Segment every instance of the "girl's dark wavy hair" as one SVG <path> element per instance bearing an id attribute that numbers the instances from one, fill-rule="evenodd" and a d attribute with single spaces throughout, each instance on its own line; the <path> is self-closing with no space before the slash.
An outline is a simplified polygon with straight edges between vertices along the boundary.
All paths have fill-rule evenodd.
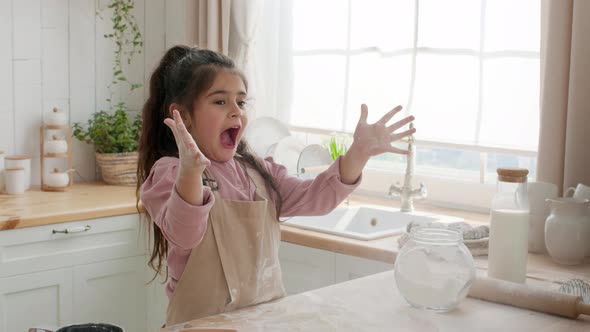
<path id="1" fill-rule="evenodd" d="M 143 107 L 142 116 L 142 128 L 138 148 L 138 164 L 137 175 L 138 181 L 136 190 L 137 204 L 139 211 L 140 188 L 156 161 L 163 157 L 178 157 L 178 150 L 173 134 L 163 121 L 169 117 L 169 104 L 176 103 L 188 110 L 192 110 L 194 102 L 211 87 L 218 72 L 224 70 L 240 75 L 247 90 L 248 85 L 245 77 L 229 57 L 214 51 L 185 46 L 174 46 L 168 50 L 151 76 L 149 86 L 149 96 Z M 277 189 L 276 182 L 263 165 L 261 160 L 252 153 L 246 141 L 242 139 L 239 143 L 237 149 L 236 160 L 260 173 L 267 185 L 273 192 L 278 218 L 281 209 L 282 199 Z M 156 275 L 162 273 L 163 263 L 168 251 L 168 243 L 160 229 L 147 214 L 143 214 L 147 223 L 153 231 L 153 238 L 154 244 L 148 265 L 156 271 Z"/>

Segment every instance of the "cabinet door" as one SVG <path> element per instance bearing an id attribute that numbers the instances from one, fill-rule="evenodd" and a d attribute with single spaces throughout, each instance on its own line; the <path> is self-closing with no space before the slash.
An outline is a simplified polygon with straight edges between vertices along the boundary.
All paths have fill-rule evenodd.
<path id="1" fill-rule="evenodd" d="M 10 277 L 0 278 L 0 331 L 13 332 L 26 331 L 31 327 L 55 327 L 68 324 L 72 321 L 72 270 L 68 268 L 34 273 Z"/>
<path id="2" fill-rule="evenodd" d="M 74 319 L 79 322 L 104 322 L 116 324 L 124 328 L 126 332 L 136 332 L 145 331 L 146 313 L 145 257 L 140 256 L 107 261 L 85 265 L 75 266 L 73 270 L 74 310 Z"/>
<path id="3" fill-rule="evenodd" d="M 335 262 L 335 281 L 338 283 L 386 271 L 392 270 L 394 265 L 358 257 L 345 255 L 336 253 Z"/>
<path id="4" fill-rule="evenodd" d="M 165 322 L 168 303 L 168 298 L 166 294 L 166 284 L 164 281 L 164 276 L 160 275 L 153 280 L 155 272 L 152 268 L 147 265 L 147 259 L 145 265 L 146 273 L 146 279 L 147 287 L 146 291 L 147 319 L 147 331 L 157 331 Z"/>
<path id="5" fill-rule="evenodd" d="M 282 271 L 283 281 L 286 290 L 288 294 L 295 294 L 331 285 L 335 282 L 334 275 L 334 265 L 335 261 L 333 252 L 297 245 L 281 241 L 281 245 L 279 254 Z"/>

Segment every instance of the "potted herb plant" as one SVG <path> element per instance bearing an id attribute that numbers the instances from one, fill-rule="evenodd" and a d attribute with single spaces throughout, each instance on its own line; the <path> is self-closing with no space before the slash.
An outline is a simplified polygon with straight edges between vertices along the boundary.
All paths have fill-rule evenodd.
<path id="1" fill-rule="evenodd" d="M 349 137 L 344 135 L 333 134 L 328 141 L 324 143 L 324 147 L 329 151 L 331 157 L 334 161 L 340 156 L 345 154 L 348 148 L 349 142 Z"/>
<path id="2" fill-rule="evenodd" d="M 93 113 L 85 128 L 79 123 L 74 124 L 73 136 L 82 141 L 94 144 L 97 163 L 104 181 L 109 184 L 124 185 L 135 185 L 137 181 L 136 173 L 137 167 L 137 148 L 141 124 L 141 115 L 130 116 L 124 97 L 119 100 L 114 100 L 114 88 L 123 86 L 123 90 L 127 90 L 127 98 L 137 89 L 141 88 L 143 84 L 130 82 L 125 75 L 124 64 L 131 65 L 134 55 L 141 53 L 143 46 L 142 36 L 132 11 L 134 7 L 134 0 L 110 0 L 106 8 L 111 12 L 112 31 L 103 37 L 112 41 L 115 47 L 113 65 L 113 78 L 107 87 L 110 93 L 108 100 L 109 110 L 103 110 Z M 102 18 L 101 13 L 106 9 L 102 9 L 97 12 L 98 16 Z"/>

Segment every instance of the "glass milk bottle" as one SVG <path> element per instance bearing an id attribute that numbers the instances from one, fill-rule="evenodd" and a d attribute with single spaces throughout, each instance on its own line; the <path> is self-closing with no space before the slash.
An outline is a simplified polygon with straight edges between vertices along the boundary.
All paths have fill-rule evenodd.
<path id="1" fill-rule="evenodd" d="M 527 180 L 528 170 L 515 168 L 497 168 L 498 177 L 497 190 L 491 205 L 490 233 L 488 261 L 488 277 L 521 283 L 525 283 L 528 249 L 529 207 L 527 192 Z"/>

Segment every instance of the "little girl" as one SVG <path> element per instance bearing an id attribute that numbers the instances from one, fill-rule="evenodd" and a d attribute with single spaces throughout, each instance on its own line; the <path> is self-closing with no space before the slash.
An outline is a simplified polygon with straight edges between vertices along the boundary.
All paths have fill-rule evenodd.
<path id="1" fill-rule="evenodd" d="M 338 159 L 314 180 L 303 180 L 288 175 L 286 168 L 273 162 L 271 158 L 262 159 L 252 153 L 242 137 L 248 122 L 247 81 L 230 58 L 213 51 L 177 45 L 167 51 L 150 80 L 150 94 L 143 110 L 143 126 L 139 145 L 138 188 L 139 196 L 153 224 L 154 246 L 149 264 L 161 273 L 163 257 L 167 259 L 167 275 L 171 277 L 166 288 L 169 301 L 166 326 L 275 299 L 284 296 L 278 253 L 280 238 L 279 218 L 300 215 L 322 215 L 331 211 L 358 186 L 363 168 L 371 156 L 387 152 L 406 154 L 405 150 L 394 148 L 391 143 L 413 133 L 414 129 L 398 133 L 393 132 L 414 120 L 411 116 L 387 126 L 387 122 L 402 108 L 397 106 L 374 124 L 367 124 L 368 107 L 362 104 L 360 118 L 354 134 L 354 140 L 347 153 Z"/>

